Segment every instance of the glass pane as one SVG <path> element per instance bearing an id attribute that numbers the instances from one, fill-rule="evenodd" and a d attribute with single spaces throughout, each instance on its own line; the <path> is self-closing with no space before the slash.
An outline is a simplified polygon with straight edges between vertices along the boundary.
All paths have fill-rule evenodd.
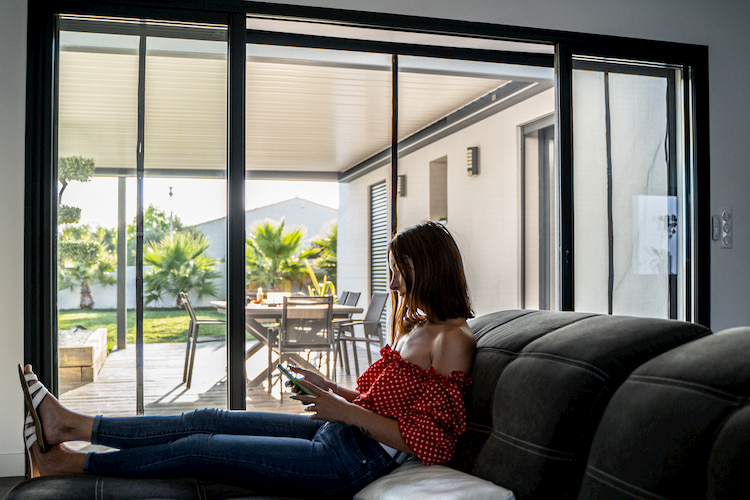
<path id="1" fill-rule="evenodd" d="M 96 166 L 134 168 L 136 160 L 137 123 L 138 55 L 139 38 L 135 36 L 62 31 L 60 37 L 59 74 L 58 153 L 60 157 L 82 156 L 93 158 Z"/>
<path id="2" fill-rule="evenodd" d="M 226 242 L 227 42 L 149 37 L 146 42 L 143 209 L 144 213 L 144 373 L 146 406 L 150 395 L 162 394 L 163 374 L 169 359 L 168 377 L 181 391 L 178 397 L 165 400 L 163 395 L 157 399 L 160 412 L 171 406 L 171 413 L 197 407 L 226 408 L 226 316 L 211 303 L 226 298 L 226 262 L 224 258 Z M 191 321 L 190 308 L 194 309 L 195 320 Z"/>
<path id="3" fill-rule="evenodd" d="M 589 61 L 578 63 L 573 74 L 573 88 L 575 227 L 575 306 L 577 310 L 676 319 L 684 310 L 684 294 L 677 290 L 685 278 L 683 273 L 685 226 L 683 220 L 684 187 L 676 126 L 682 105 L 677 103 L 676 92 L 679 71 L 675 69 L 617 65 Z"/>
<path id="4" fill-rule="evenodd" d="M 124 192 L 134 192 L 134 179 L 101 174 L 106 169 L 136 169 L 138 98 L 138 36 L 62 31 L 60 35 L 58 133 L 58 351 L 60 398 L 68 408 L 87 414 L 126 415 L 135 413 L 135 358 L 132 346 L 134 321 L 134 275 L 125 262 L 126 225 L 134 217 L 135 204 L 127 202 Z M 109 372 L 127 382 L 114 390 L 102 383 Z"/>
<path id="5" fill-rule="evenodd" d="M 399 56 L 399 175 L 404 177 L 406 192 L 397 198 L 398 226 L 402 229 L 428 218 L 444 222 L 455 237 L 462 252 L 475 313 L 480 314 L 521 306 L 524 275 L 522 260 L 523 237 L 522 220 L 521 160 L 523 148 L 519 140 L 519 129 L 523 125 L 554 114 L 555 104 L 552 69 L 503 64 Z M 529 277 L 538 276 L 539 269 L 528 269 Z"/>
<path id="6" fill-rule="evenodd" d="M 249 46 L 247 72 L 247 168 L 254 179 L 270 176 L 301 180 L 300 172 L 317 172 L 335 181 L 338 174 L 380 151 L 390 143 L 391 101 L 391 59 L 389 55 L 330 50 L 267 46 Z"/>
<path id="7" fill-rule="evenodd" d="M 391 55 L 289 47 L 248 45 L 246 125 L 247 136 L 246 229 L 246 283 L 249 356 L 247 366 L 249 385 L 248 409 L 300 412 L 297 404 L 278 405 L 279 394 L 278 371 L 274 371 L 270 390 L 267 377 L 268 359 L 266 343 L 268 326 L 278 323 L 281 309 L 275 306 L 285 294 L 335 295 L 340 300 L 340 290 L 361 294 L 357 306 L 361 314 L 367 306 L 370 294 L 368 251 L 361 243 L 368 241 L 368 189 L 354 183 L 339 183 L 340 176 L 387 149 L 391 141 Z M 325 374 L 328 370 L 329 353 L 311 352 L 294 353 L 292 362 L 316 368 Z M 354 369 L 348 375 L 340 370 L 336 379 L 339 384 L 354 387 Z M 390 168 L 384 167 L 366 176 L 382 181 L 390 175 Z"/>
<path id="8" fill-rule="evenodd" d="M 330 23 L 301 20 L 302 19 L 291 20 L 271 19 L 263 17 L 255 18 L 249 15 L 245 24 L 249 30 L 273 31 L 360 40 L 365 40 L 434 46 L 445 46 L 504 51 L 550 54 L 554 54 L 554 46 L 548 44 L 481 38 L 460 37 L 431 33 L 425 33 L 409 31 L 397 31 L 355 26 L 337 26 L 333 30 Z"/>
<path id="9" fill-rule="evenodd" d="M 210 170 L 213 177 L 223 177 L 226 168 L 227 116 L 227 46 L 225 42 L 163 38 L 149 38 L 147 44 L 146 75 L 145 166 L 147 170 L 172 169 L 174 175 L 190 177 L 190 170 Z M 211 203 L 223 213 L 224 205 Z"/>
<path id="10" fill-rule="evenodd" d="M 190 321 L 188 311 L 176 302 L 179 290 L 187 291 L 200 317 L 223 318 L 209 301 L 225 297 L 224 247 L 226 238 L 226 42 L 77 32 L 76 20 L 65 18 L 60 36 L 58 158 L 58 301 L 60 398 L 67 407 L 85 414 L 135 415 L 140 392 L 145 414 L 173 414 L 199 407 L 226 407 L 226 327 L 222 324 L 198 326 L 199 339 L 218 336 L 218 342 L 197 344 L 191 388 L 182 383 Z M 146 304 L 143 321 L 145 386 L 138 388 L 136 353 L 136 214 L 140 207 L 144 214 L 145 294 Z M 144 83 L 143 120 L 144 163 L 143 206 L 136 206 L 139 130 L 139 82 Z M 104 19 L 88 19 L 105 31 L 114 24 Z M 145 57 L 145 72 L 139 75 L 139 59 Z M 178 34 L 181 28 L 174 24 L 171 32 Z M 148 51 L 139 52 L 142 40 Z"/>

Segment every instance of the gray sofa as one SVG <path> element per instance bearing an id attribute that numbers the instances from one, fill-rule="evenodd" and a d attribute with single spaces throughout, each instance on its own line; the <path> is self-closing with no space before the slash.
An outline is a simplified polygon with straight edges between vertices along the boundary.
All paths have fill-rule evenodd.
<path id="1" fill-rule="evenodd" d="M 750 496 L 747 474 L 750 464 L 750 327 L 712 333 L 702 326 L 675 321 L 578 313 L 513 310 L 486 315 L 470 321 L 479 343 L 467 403 L 470 427 L 460 440 L 457 452 L 448 470 L 474 479 L 481 478 L 512 491 L 516 499 L 726 499 Z M 193 479 L 154 481 L 62 476 L 25 481 L 12 490 L 6 499 L 157 498 L 268 498 L 276 496 Z M 399 483 L 411 481 L 406 473 L 403 480 L 380 479 L 371 485 L 365 498 L 399 498 Z M 468 486 L 458 496 L 480 500 Z"/>

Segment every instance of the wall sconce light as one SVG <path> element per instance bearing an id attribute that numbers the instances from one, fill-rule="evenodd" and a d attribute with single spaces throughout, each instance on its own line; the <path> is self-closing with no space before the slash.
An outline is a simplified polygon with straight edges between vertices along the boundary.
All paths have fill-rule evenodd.
<path id="1" fill-rule="evenodd" d="M 479 171 L 478 156 L 478 147 L 467 147 L 467 175 L 471 176 L 478 175 Z"/>
<path id="2" fill-rule="evenodd" d="M 407 196 L 406 195 L 406 176 L 404 175 L 398 175 L 397 180 L 397 192 L 398 196 L 403 197 Z"/>

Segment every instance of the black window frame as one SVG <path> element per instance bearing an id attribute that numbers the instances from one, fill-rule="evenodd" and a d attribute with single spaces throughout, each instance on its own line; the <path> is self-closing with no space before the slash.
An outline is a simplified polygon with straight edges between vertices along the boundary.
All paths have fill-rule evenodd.
<path id="1" fill-rule="evenodd" d="M 28 7 L 26 140 L 25 175 L 24 360 L 33 364 L 39 374 L 57 394 L 56 297 L 56 191 L 54 167 L 57 154 L 54 141 L 55 115 L 56 18 L 60 14 L 109 16 L 189 22 L 224 24 L 229 27 L 229 135 L 227 177 L 228 229 L 228 368 L 229 372 L 228 405 L 232 410 L 245 408 L 244 351 L 244 284 L 239 277 L 244 276 L 244 182 L 245 175 L 244 126 L 244 57 L 247 38 L 246 15 L 321 21 L 343 25 L 547 44 L 555 46 L 555 56 L 519 54 L 519 64 L 528 62 L 524 57 L 541 57 L 556 69 L 556 152 L 560 183 L 560 309 L 573 311 L 573 206 L 572 75 L 574 55 L 642 60 L 681 66 L 685 75 L 685 91 L 694 119 L 687 131 L 693 168 L 686 190 L 695 231 L 690 243 L 694 249 L 688 267 L 695 269 L 690 289 L 695 292 L 691 320 L 710 327 L 710 240 L 698 236 L 709 233 L 710 216 L 708 73 L 708 46 L 455 20 L 237 0 L 167 2 L 152 0 L 65 0 L 58 2 L 30 0 Z M 397 218 L 395 192 L 389 200 L 394 231 Z M 477 52 L 472 49 L 449 49 L 454 56 Z M 266 33 L 267 43 L 286 35 Z M 398 176 L 396 161 L 392 162 L 392 181 Z M 409 46 L 400 46 L 401 53 L 408 53 Z M 427 49 L 420 46 L 418 51 L 422 56 Z M 435 56 L 447 52 L 436 48 Z M 297 35 L 297 44 L 306 38 Z"/>

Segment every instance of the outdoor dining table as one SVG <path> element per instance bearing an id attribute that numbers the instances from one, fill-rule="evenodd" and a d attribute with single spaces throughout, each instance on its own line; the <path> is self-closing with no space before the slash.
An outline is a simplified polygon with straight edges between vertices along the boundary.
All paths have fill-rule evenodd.
<path id="1" fill-rule="evenodd" d="M 246 350 L 245 359 L 249 359 L 269 343 L 269 329 L 279 325 L 283 309 L 282 304 L 269 303 L 263 302 L 258 304 L 251 302 L 245 306 L 245 328 L 257 341 Z M 364 311 L 361 307 L 338 304 L 333 304 L 332 310 L 334 318 L 345 318 Z M 318 372 L 317 368 L 299 355 L 293 353 L 289 356 L 297 366 Z M 267 376 L 267 370 L 263 370 L 260 374 L 248 383 L 248 387 L 259 387 Z M 226 315 L 227 302 L 223 300 L 211 301 L 211 305 Z"/>

